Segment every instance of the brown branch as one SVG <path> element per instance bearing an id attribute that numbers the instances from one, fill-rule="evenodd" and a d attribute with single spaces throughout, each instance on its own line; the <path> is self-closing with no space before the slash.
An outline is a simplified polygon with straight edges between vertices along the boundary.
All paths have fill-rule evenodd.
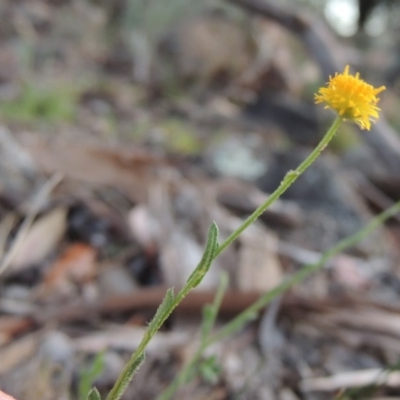
<path id="1" fill-rule="evenodd" d="M 131 294 L 111 297 L 92 305 L 82 305 L 81 303 L 69 306 L 61 310 L 59 308 L 48 310 L 40 310 L 34 318 L 37 322 L 42 323 L 49 321 L 58 321 L 65 322 L 77 320 L 87 320 L 89 315 L 91 317 L 118 312 L 130 312 L 140 310 L 156 310 L 162 301 L 168 288 L 164 286 L 159 286 L 154 288 L 143 288 Z M 233 290 L 229 290 L 225 295 L 220 308 L 220 313 L 224 315 L 235 315 L 249 306 L 258 299 L 261 293 L 253 292 L 242 292 Z M 205 304 L 211 304 L 215 296 L 215 291 L 191 291 L 179 305 L 176 312 L 186 314 L 195 313 L 199 313 Z"/>
<path id="2" fill-rule="evenodd" d="M 33 319 L 40 324 L 45 324 L 50 321 L 69 322 L 82 320 L 86 321 L 90 318 L 95 318 L 99 316 L 114 313 L 142 311 L 146 310 L 155 311 L 161 303 L 168 288 L 165 286 L 158 286 L 153 288 L 142 288 L 131 294 L 114 296 L 105 299 L 94 304 L 82 304 L 81 300 L 74 304 L 61 309 L 52 305 L 50 310 L 42 309 L 38 310 L 37 314 L 33 316 Z M 344 296 L 340 299 L 333 300 L 328 298 L 317 300 L 308 298 L 288 293 L 283 300 L 283 306 L 295 309 L 303 309 L 322 312 L 336 305 L 336 307 L 347 307 L 353 304 L 357 304 L 363 301 L 354 296 Z M 255 291 L 247 291 L 245 292 L 231 289 L 226 292 L 220 307 L 219 314 L 225 316 L 234 316 L 243 311 L 256 301 L 263 293 Z M 196 290 L 189 293 L 179 305 L 174 312 L 180 314 L 196 314 L 201 315 L 201 311 L 205 305 L 213 302 L 215 295 L 215 291 L 211 290 L 204 291 L 200 290 Z"/>

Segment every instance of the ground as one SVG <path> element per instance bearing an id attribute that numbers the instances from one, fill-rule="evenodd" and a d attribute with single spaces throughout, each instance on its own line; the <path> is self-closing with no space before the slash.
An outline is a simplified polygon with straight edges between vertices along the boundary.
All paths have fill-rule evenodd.
<path id="1" fill-rule="evenodd" d="M 223 332 L 232 320 L 270 290 L 308 266 L 318 263 L 324 252 L 368 225 L 374 216 L 400 199 L 399 101 L 393 33 L 376 39 L 356 36 L 345 40 L 332 35 L 322 17 L 303 6 L 275 10 L 272 4 L 254 1 L 243 8 L 239 0 L 224 4 L 170 1 L 167 8 L 161 1 L 4 1 L 0 6 L 0 266 L 0 389 L 20 400 L 83 399 L 94 384 L 105 398 L 132 352 L 137 348 L 146 328 L 169 287 L 180 289 L 201 258 L 209 226 L 215 220 L 220 230 L 220 240 L 226 238 L 311 151 L 335 116 L 313 104 L 314 93 L 343 56 L 376 86 L 386 85 L 379 124 L 366 134 L 350 123 L 343 124 L 331 145 L 289 191 L 215 261 L 201 284 L 181 303 L 149 345 L 146 360 L 125 395 L 125 399 L 166 399 L 168 386 L 196 354 L 207 319 L 204 307 L 214 301 L 225 275 L 228 281 L 212 332 Z M 400 216 L 394 216 L 363 239 L 336 255 L 309 276 L 280 295 L 246 321 L 203 350 L 186 382 L 170 397 L 176 399 L 398 399 L 400 395 L 399 357 L 400 353 Z"/>

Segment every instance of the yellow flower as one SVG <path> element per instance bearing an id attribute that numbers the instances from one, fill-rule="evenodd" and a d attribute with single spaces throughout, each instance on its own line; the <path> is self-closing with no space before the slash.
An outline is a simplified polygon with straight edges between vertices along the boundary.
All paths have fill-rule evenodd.
<path id="1" fill-rule="evenodd" d="M 361 79 L 358 72 L 355 76 L 349 74 L 349 66 L 347 65 L 341 74 L 336 73 L 334 77 L 330 77 L 327 87 L 320 88 L 318 94 L 315 95 L 315 103 L 326 103 L 326 108 L 330 108 L 337 112 L 341 118 L 351 120 L 357 123 L 361 129 L 365 129 L 369 130 L 372 122 L 380 117 L 377 112 L 381 110 L 376 106 L 379 100 L 377 96 L 379 93 L 386 89 L 385 86 L 375 88 Z"/>

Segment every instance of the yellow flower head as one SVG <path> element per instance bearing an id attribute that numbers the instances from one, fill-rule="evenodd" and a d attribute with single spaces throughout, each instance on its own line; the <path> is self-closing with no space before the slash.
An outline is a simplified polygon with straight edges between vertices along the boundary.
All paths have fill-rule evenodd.
<path id="1" fill-rule="evenodd" d="M 365 129 L 369 130 L 373 121 L 379 117 L 378 112 L 380 109 L 376 106 L 379 100 L 377 96 L 379 93 L 386 89 L 385 86 L 375 88 L 361 79 L 358 72 L 355 76 L 349 74 L 349 66 L 347 65 L 341 74 L 336 73 L 334 77 L 330 77 L 327 87 L 320 88 L 318 94 L 315 95 L 315 103 L 326 103 L 326 108 L 330 108 L 337 112 L 341 118 L 351 120 L 357 123 L 361 129 Z"/>

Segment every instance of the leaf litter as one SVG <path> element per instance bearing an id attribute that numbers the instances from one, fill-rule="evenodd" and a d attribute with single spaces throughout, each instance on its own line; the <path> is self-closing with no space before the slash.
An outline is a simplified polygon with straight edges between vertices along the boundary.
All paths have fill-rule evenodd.
<path id="1" fill-rule="evenodd" d="M 0 249 L 3 264 L 14 247 L 0 283 L 0 388 L 20 400 L 79 398 L 76 380 L 98 353 L 104 351 L 104 370 L 93 383 L 104 394 L 136 346 L 168 287 L 180 288 L 200 259 L 209 226 L 215 219 L 224 238 L 266 198 L 283 176 L 306 152 L 301 146 L 316 142 L 318 124 L 302 94 L 317 81 L 318 68 L 307 59 L 292 61 L 301 50 L 282 26 L 244 16 L 242 21 L 225 9 L 219 12 L 198 10 L 155 34 L 149 42 L 131 17 L 135 2 L 113 5 L 57 1 L 44 3 L 7 1 L 1 6 L 5 24 L 1 29 L 0 60 L 6 60 L 0 72 L 0 96 L 3 104 L 20 104 L 19 108 L 0 107 Z M 299 400 L 330 399 L 350 388 L 371 386 L 370 398 L 388 398 L 399 393 L 398 360 L 400 353 L 399 307 L 400 291 L 398 264 L 400 236 L 398 221 L 392 221 L 356 248 L 330 261 L 326 268 L 271 304 L 262 315 L 238 334 L 206 350 L 204 368 L 175 398 L 238 398 Z M 125 398 L 155 399 L 178 372 L 192 352 L 200 333 L 201 309 L 212 301 L 221 271 L 226 271 L 231 279 L 216 323 L 219 327 L 289 275 L 316 258 L 338 240 L 364 226 L 376 210 L 393 201 L 397 181 L 390 166 L 373 153 L 392 155 L 383 142 L 365 141 L 368 168 L 362 170 L 356 154 L 342 163 L 343 154 L 323 154 L 312 170 L 214 263 L 204 282 L 184 300 L 149 347 L 149 357 Z M 38 201 L 34 195 L 52 176 L 61 177 Z M 17 62 L 21 43 L 26 45 L 25 61 Z M 226 40 L 243 56 L 233 60 Z M 23 78 L 32 83 L 27 91 L 20 83 Z M 38 89 L 48 87 L 45 98 Z M 147 57 L 138 62 L 138 53 Z"/>

